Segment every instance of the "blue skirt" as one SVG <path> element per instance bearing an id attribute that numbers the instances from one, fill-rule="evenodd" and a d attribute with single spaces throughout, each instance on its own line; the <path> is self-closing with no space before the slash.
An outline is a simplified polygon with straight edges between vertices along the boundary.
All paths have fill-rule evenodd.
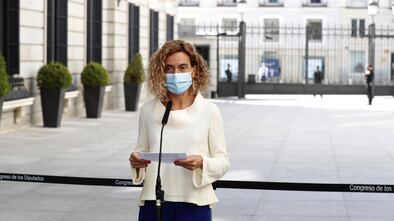
<path id="1" fill-rule="evenodd" d="M 163 221 L 210 221 L 212 220 L 211 209 L 209 206 L 198 206 L 194 204 L 181 202 L 166 202 L 162 203 Z M 140 207 L 139 216 L 139 221 L 157 221 L 155 201 L 145 201 L 145 205 Z"/>

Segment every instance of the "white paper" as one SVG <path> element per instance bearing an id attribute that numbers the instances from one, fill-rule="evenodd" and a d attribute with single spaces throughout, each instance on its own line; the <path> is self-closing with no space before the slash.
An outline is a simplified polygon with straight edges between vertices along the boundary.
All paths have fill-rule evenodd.
<path id="1" fill-rule="evenodd" d="M 165 163 L 172 163 L 176 160 L 181 159 L 186 159 L 187 157 L 186 153 L 162 153 L 162 162 Z M 142 152 L 140 155 L 141 159 L 153 161 L 158 161 L 159 159 L 159 153 Z"/>

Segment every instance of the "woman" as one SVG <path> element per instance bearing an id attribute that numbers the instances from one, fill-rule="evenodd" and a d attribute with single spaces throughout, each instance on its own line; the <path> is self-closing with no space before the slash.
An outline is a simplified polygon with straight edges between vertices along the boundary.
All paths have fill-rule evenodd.
<path id="1" fill-rule="evenodd" d="M 156 220 L 155 203 L 155 188 L 157 172 L 157 162 L 151 162 L 140 158 L 140 152 L 159 152 L 161 122 L 168 100 L 173 102 L 169 118 L 163 134 L 163 152 L 183 152 L 187 153 L 187 158 L 174 161 L 174 164 L 161 164 L 161 180 L 163 189 L 165 193 L 165 202 L 162 206 L 163 210 L 163 220 L 174 221 L 211 221 L 211 205 L 218 202 L 211 184 L 222 177 L 229 170 L 229 161 L 225 142 L 221 115 L 216 105 L 203 98 L 199 92 L 208 87 L 210 77 L 205 62 L 192 45 L 180 40 L 166 42 L 151 58 L 149 69 L 148 89 L 156 98 L 144 104 L 141 110 L 139 122 L 139 134 L 135 151 L 131 153 L 129 158 L 132 168 L 132 177 L 135 184 L 143 183 L 143 188 L 140 197 L 139 221 Z"/>

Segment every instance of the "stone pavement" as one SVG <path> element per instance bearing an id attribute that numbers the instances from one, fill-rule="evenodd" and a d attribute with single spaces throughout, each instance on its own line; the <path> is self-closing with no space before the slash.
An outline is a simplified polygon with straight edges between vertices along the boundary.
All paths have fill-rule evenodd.
<path id="1" fill-rule="evenodd" d="M 231 171 L 222 179 L 297 182 L 354 183 L 394 184 L 394 99 L 390 97 L 376 97 L 372 106 L 366 105 L 367 101 L 366 96 L 330 96 L 318 97 L 299 95 L 255 95 L 242 100 L 231 98 L 214 100 L 222 111 L 228 148 L 231 158 Z M 119 111 L 104 112 L 101 119 L 70 118 L 64 119 L 61 128 L 53 129 L 38 127 L 30 127 L 11 132 L 0 132 L 0 172 L 52 175 L 122 178 L 130 178 L 130 167 L 127 158 L 136 141 L 137 133 L 138 113 Z M 215 221 L 261 220 L 274 221 L 335 221 L 384 221 L 394 220 L 394 194 L 368 193 L 338 193 L 242 190 L 216 189 L 220 203 L 216 205 L 213 211 Z M 136 202 L 140 188 L 82 186 L 53 184 L 18 183 L 2 181 L 0 185 L 0 220 L 35 220 L 39 221 L 52 220 L 123 220 L 136 221 L 138 212 Z"/>

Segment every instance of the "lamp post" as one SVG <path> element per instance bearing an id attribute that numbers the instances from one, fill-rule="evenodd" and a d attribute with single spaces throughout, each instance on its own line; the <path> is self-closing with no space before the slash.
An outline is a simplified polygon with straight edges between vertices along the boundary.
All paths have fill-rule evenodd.
<path id="1" fill-rule="evenodd" d="M 309 55 L 309 46 L 310 30 L 310 25 L 311 24 L 307 23 L 306 28 L 305 46 L 305 76 L 304 78 L 305 84 L 308 84 L 308 77 Z"/>
<path id="2" fill-rule="evenodd" d="M 374 21 L 374 17 L 379 14 L 378 1 L 379 0 L 369 0 L 368 3 L 368 15 L 372 17 L 372 22 L 368 27 L 368 66 L 371 65 L 373 70 L 375 71 L 375 44 L 376 30 Z M 374 82 L 376 81 L 372 81 L 372 86 L 371 91 L 372 97 L 374 94 L 375 84 Z"/>
<path id="3" fill-rule="evenodd" d="M 243 20 L 243 15 L 245 14 L 246 10 L 246 1 L 244 0 L 240 0 L 237 4 L 237 9 L 241 19 L 240 20 L 239 26 L 238 45 L 238 98 L 244 98 L 245 96 L 244 88 L 245 74 L 245 62 L 246 52 L 245 54 L 246 48 L 246 24 Z"/>
<path id="4" fill-rule="evenodd" d="M 372 22 L 368 27 L 368 63 L 373 66 L 372 67 L 374 70 L 375 54 L 375 45 L 376 29 L 374 21 L 374 17 L 379 14 L 378 0 L 369 0 L 368 5 L 368 15 L 371 16 L 372 20 Z"/>

